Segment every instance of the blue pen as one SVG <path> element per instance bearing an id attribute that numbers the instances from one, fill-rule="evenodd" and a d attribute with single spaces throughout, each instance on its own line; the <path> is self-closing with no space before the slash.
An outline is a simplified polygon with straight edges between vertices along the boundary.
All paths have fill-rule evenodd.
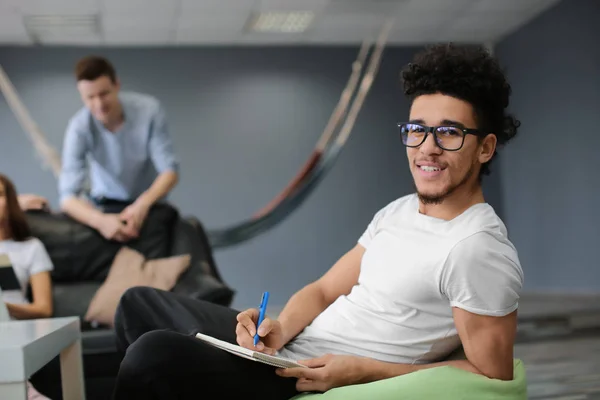
<path id="1" fill-rule="evenodd" d="M 256 346 L 257 345 L 259 340 L 258 329 L 263 321 L 265 316 L 268 302 L 269 298 L 269 293 L 268 291 L 263 293 L 260 306 L 259 309 L 259 315 L 258 322 L 256 326 L 257 330 L 254 336 L 254 346 Z"/>

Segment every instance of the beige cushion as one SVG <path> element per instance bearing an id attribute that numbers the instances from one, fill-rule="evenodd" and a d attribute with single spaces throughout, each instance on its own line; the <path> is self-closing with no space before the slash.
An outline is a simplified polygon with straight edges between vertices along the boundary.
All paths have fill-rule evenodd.
<path id="1" fill-rule="evenodd" d="M 147 286 L 169 291 L 174 287 L 181 274 L 189 267 L 191 258 L 189 254 L 159 259 L 145 260 L 142 254 L 130 248 L 123 246 L 115 257 L 109 271 L 107 278 L 94 295 L 90 303 L 85 317 L 85 321 L 95 321 L 112 327 L 114 323 L 114 317 L 120 298 L 127 289 L 136 286 Z"/>

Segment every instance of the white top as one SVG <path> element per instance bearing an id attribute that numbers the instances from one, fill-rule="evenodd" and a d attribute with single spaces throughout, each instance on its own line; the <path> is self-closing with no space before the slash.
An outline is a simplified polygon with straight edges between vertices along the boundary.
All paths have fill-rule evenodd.
<path id="1" fill-rule="evenodd" d="M 325 310 L 302 332 L 280 352 L 282 356 L 295 359 L 316 357 L 327 353 L 357 355 L 395 363 L 422 363 L 433 362 L 445 357 L 459 346 L 460 342 L 452 316 L 452 307 L 457 307 L 479 315 L 502 316 L 517 310 L 523 275 L 516 249 L 508 239 L 506 227 L 489 204 L 476 204 L 450 222 L 421 214 L 418 210 L 418 197 L 414 194 L 397 199 L 378 212 L 358 242 L 367 249 L 362 260 L 358 283 L 347 296 L 341 296 Z"/>
<path id="2" fill-rule="evenodd" d="M 2 291 L 2 299 L 4 302 L 17 303 L 26 303 L 26 292 L 30 277 L 38 273 L 52 270 L 53 266 L 52 262 L 42 242 L 36 238 L 31 238 L 24 241 L 4 240 L 0 240 L 0 254 L 7 254 L 11 262 L 16 275 L 21 285 L 22 291 Z"/>

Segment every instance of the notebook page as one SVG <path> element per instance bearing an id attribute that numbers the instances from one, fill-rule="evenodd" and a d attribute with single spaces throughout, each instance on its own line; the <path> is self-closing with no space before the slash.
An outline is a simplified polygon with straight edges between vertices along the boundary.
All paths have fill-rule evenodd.
<path id="1" fill-rule="evenodd" d="M 252 350 L 220 340 L 210 336 L 199 333 L 198 332 L 195 336 L 199 339 L 216 347 L 242 357 L 274 366 L 282 368 L 301 367 L 307 367 L 294 361 L 282 357 L 274 356 Z"/>
<path id="2" fill-rule="evenodd" d="M 264 353 L 256 352 L 255 353 L 254 357 L 263 362 L 268 364 L 282 368 L 295 368 L 293 367 L 309 368 L 306 366 L 298 363 L 292 360 L 284 358 L 277 356 L 272 356 Z"/>
<path id="3" fill-rule="evenodd" d="M 199 339 L 209 343 L 214 346 L 233 353 L 239 355 L 245 356 L 248 358 L 252 358 L 255 352 L 249 349 L 223 341 L 207 335 L 201 333 L 197 333 L 196 336 Z"/>

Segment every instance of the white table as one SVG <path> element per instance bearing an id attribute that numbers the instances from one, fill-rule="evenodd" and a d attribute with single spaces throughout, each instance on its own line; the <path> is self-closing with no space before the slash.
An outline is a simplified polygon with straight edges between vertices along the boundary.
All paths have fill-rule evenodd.
<path id="1" fill-rule="evenodd" d="M 85 399 L 81 350 L 81 338 L 80 323 L 77 317 L 57 318 L 0 322 L 0 399 L 26 399 L 27 382 L 31 375 L 60 354 L 61 375 L 63 396 L 65 400 L 81 400 Z"/>

